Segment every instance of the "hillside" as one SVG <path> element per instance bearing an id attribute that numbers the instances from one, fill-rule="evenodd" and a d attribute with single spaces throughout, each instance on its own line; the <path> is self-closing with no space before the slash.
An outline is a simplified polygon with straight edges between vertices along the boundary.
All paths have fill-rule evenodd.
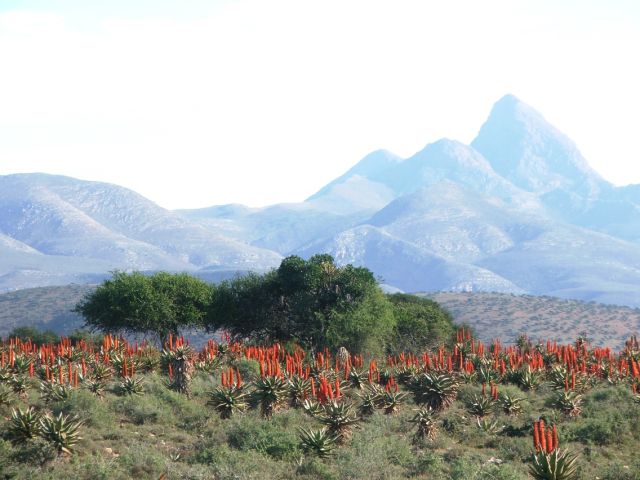
<path id="1" fill-rule="evenodd" d="M 522 332 L 527 332 L 532 340 L 540 338 L 555 338 L 562 342 L 574 342 L 577 336 L 585 333 L 592 343 L 619 349 L 630 335 L 640 332 L 640 310 L 627 307 L 541 296 L 504 294 L 498 293 L 441 292 L 437 293 L 421 294 L 437 301 L 452 314 L 456 323 L 472 325 L 481 341 L 489 342 L 495 338 L 501 338 L 505 342 L 513 342 Z M 34 326 L 40 329 L 50 329 L 60 334 L 69 333 L 82 325 L 82 319 L 71 311 L 80 299 L 95 287 L 87 285 L 41 287 L 0 294 L 0 338 L 18 326 Z M 222 277 L 213 279 L 219 281 Z"/>
<path id="2" fill-rule="evenodd" d="M 640 333 L 640 310 L 622 306 L 609 305 L 543 296 L 518 295 L 495 293 L 459 293 L 444 292 L 432 294 L 422 294 L 438 302 L 451 313 L 457 323 L 469 325 L 474 328 L 479 338 L 487 342 L 499 337 L 503 342 L 513 342 L 521 334 L 526 332 L 531 340 L 553 338 L 565 343 L 572 343 L 578 335 L 585 335 L 591 343 L 618 349 L 622 347 L 630 335 Z"/>
<path id="3" fill-rule="evenodd" d="M 596 349 L 548 344 L 541 353 L 525 344 L 522 350 L 506 343 L 495 351 L 460 330 L 457 339 L 462 348 L 438 348 L 423 355 L 399 355 L 379 358 L 358 354 L 339 356 L 297 348 L 291 353 L 280 345 L 228 344 L 207 343 L 198 355 L 188 355 L 181 338 L 169 340 L 163 350 L 106 337 L 100 342 L 65 343 L 43 347 L 52 354 L 41 356 L 27 344 L 0 343 L 0 347 L 15 352 L 15 362 L 0 379 L 0 478 L 14 479 L 141 480 L 173 479 L 272 480 L 509 480 L 546 479 L 581 480 L 639 480 L 640 400 L 631 370 L 637 373 L 637 343 L 623 354 L 601 357 Z M 535 462 L 565 464 L 563 476 L 530 475 Z M 494 354 L 507 359 L 508 369 L 494 361 Z M 176 375 L 183 367 L 194 375 Z M 343 362 L 350 376 L 342 380 Z"/>
<path id="4" fill-rule="evenodd" d="M 96 287 L 89 285 L 79 285 L 74 284 L 63 286 L 41 287 L 0 294 L 0 337 L 5 337 L 13 328 L 23 326 L 33 326 L 41 330 L 50 329 L 60 334 L 68 333 L 81 326 L 83 322 L 81 317 L 71 311 L 81 298 Z"/>

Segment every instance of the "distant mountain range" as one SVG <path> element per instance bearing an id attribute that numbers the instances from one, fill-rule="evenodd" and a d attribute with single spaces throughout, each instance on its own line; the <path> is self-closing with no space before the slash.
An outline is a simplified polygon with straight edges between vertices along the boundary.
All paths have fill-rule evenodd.
<path id="1" fill-rule="evenodd" d="M 323 251 L 331 254 L 340 262 L 368 266 L 388 288 L 409 291 L 484 291 L 539 294 L 640 307 L 640 185 L 615 187 L 591 169 L 572 141 L 547 122 L 537 111 L 509 94 L 498 101 L 471 146 L 443 138 L 405 159 L 386 151 L 375 151 L 303 202 L 258 208 L 229 205 L 169 212 L 132 191 L 117 186 L 43 174 L 0 175 L 0 291 L 36 286 L 99 281 L 114 269 L 191 271 L 208 279 L 249 270 L 262 271 L 278 265 L 283 256 L 294 254 L 306 257 Z"/>

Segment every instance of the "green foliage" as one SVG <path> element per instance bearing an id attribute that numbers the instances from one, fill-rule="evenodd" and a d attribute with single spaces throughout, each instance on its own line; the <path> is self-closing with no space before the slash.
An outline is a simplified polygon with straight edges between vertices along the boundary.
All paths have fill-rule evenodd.
<path id="1" fill-rule="evenodd" d="M 232 366 L 236 368 L 239 372 L 241 376 L 245 381 L 249 381 L 257 379 L 260 375 L 260 366 L 259 362 L 253 359 L 248 359 L 242 358 L 237 360 L 232 363 Z"/>
<path id="2" fill-rule="evenodd" d="M 234 387 L 219 387 L 209 393 L 209 399 L 206 403 L 213 407 L 220 415 L 221 419 L 226 419 L 231 418 L 234 414 L 243 412 L 247 408 L 246 395 L 242 390 Z"/>
<path id="3" fill-rule="evenodd" d="M 229 445 L 242 451 L 258 451 L 275 459 L 282 460 L 294 458 L 299 451 L 299 443 L 294 431 L 290 429 L 284 429 L 275 422 L 256 422 L 255 420 L 246 418 L 241 421 L 230 426 L 227 431 L 227 437 Z"/>
<path id="4" fill-rule="evenodd" d="M 373 275 L 368 269 L 350 266 L 337 267 L 330 255 L 314 255 L 308 261 L 296 256 L 286 257 L 278 268 L 263 275 L 252 274 L 222 283 L 216 287 L 206 324 L 211 331 L 222 327 L 237 336 L 258 338 L 262 341 L 286 341 L 295 339 L 309 346 L 336 348 L 342 346 L 354 351 L 369 347 L 377 348 L 394 327 L 394 320 L 387 301 L 380 291 Z"/>
<path id="5" fill-rule="evenodd" d="M 304 452 L 314 454 L 321 458 L 325 458 L 332 455 L 338 439 L 335 435 L 331 434 L 328 429 L 324 428 L 317 430 L 300 428 L 300 434 L 301 446 Z"/>
<path id="6" fill-rule="evenodd" d="M 41 428 L 40 435 L 54 447 L 59 453 L 63 453 L 68 455 L 72 453 L 76 444 L 80 441 L 79 430 L 83 423 L 76 417 L 63 416 L 61 412 L 58 416 L 53 417 L 46 415 L 40 419 Z"/>
<path id="7" fill-rule="evenodd" d="M 455 328 L 451 315 L 436 302 L 429 299 L 407 294 L 394 294 L 386 296 L 393 305 L 393 312 L 396 322 L 393 340 L 390 347 L 393 352 L 420 352 L 446 342 L 454 336 Z"/>
<path id="8" fill-rule="evenodd" d="M 365 296 L 359 304 L 343 312 L 332 312 L 328 317 L 326 325 L 326 333 L 324 343 L 331 348 L 342 346 L 353 352 L 366 352 L 371 355 L 379 356 L 384 353 L 393 334 L 395 325 L 395 320 L 392 306 L 381 291 L 375 290 Z"/>
<path id="9" fill-rule="evenodd" d="M 576 456 L 566 451 L 554 450 L 551 454 L 541 452 L 534 455 L 530 467 L 529 473 L 537 480 L 574 480 L 579 478 L 576 464 L 577 460 Z"/>
<path id="10" fill-rule="evenodd" d="M 8 429 L 8 435 L 11 440 L 17 443 L 24 443 L 30 439 L 37 437 L 40 433 L 41 427 L 40 420 L 42 415 L 32 407 L 30 407 L 25 410 L 17 409 L 12 410 L 11 420 Z"/>
<path id="11" fill-rule="evenodd" d="M 31 339 L 32 343 L 38 346 L 49 343 L 57 343 L 61 337 L 52 330 L 46 330 L 42 331 L 34 327 L 29 326 L 15 327 L 8 335 L 8 338 L 18 338 L 24 342 Z"/>
<path id="12" fill-rule="evenodd" d="M 174 274 L 160 272 L 148 277 L 139 272 L 127 273 L 116 270 L 111 279 L 104 281 L 95 291 L 89 293 L 76 306 L 75 311 L 83 316 L 87 327 L 106 332 L 156 334 L 162 344 L 169 333 L 178 334 L 180 328 L 201 325 L 211 298 L 211 287 L 201 280 L 186 274 Z"/>

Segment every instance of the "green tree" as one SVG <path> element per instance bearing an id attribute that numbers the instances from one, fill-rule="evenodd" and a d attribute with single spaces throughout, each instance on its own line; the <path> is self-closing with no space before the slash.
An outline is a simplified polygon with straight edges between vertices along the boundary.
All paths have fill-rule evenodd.
<path id="1" fill-rule="evenodd" d="M 387 295 L 392 304 L 396 323 L 391 349 L 396 352 L 405 351 L 418 352 L 449 341 L 454 337 L 456 329 L 450 314 L 435 301 L 414 295 L 402 294 Z"/>
<path id="2" fill-rule="evenodd" d="M 162 272 L 147 276 L 139 272 L 127 273 L 116 270 L 111 279 L 105 281 L 93 292 L 87 295 L 73 310 L 84 316 L 86 327 L 112 333 L 156 334 L 162 345 L 170 333 L 178 334 L 181 327 L 201 326 L 210 302 L 212 287 L 203 281 L 187 274 L 173 274 Z"/>
<path id="3" fill-rule="evenodd" d="M 384 294 L 378 290 L 363 298 L 356 307 L 342 312 L 332 312 L 328 317 L 326 335 L 326 343 L 332 347 L 344 346 L 351 352 L 366 352 L 371 356 L 382 356 L 390 345 L 390 341 L 393 337 L 396 323 L 392 304 L 386 299 Z"/>
<path id="4" fill-rule="evenodd" d="M 263 275 L 252 274 L 221 283 L 215 290 L 207 322 L 209 329 L 224 328 L 239 336 L 258 338 L 264 341 L 285 341 L 293 339 L 310 346 L 336 348 L 343 345 L 358 348 L 368 338 L 385 338 L 379 331 L 389 331 L 388 325 L 393 323 L 392 315 L 377 316 L 381 312 L 386 312 L 387 301 L 381 293 L 373 274 L 367 269 L 350 265 L 338 267 L 330 255 L 316 255 L 307 260 L 294 256 L 285 258 L 279 267 Z M 352 335 L 364 335 L 363 339 L 356 341 Z"/>

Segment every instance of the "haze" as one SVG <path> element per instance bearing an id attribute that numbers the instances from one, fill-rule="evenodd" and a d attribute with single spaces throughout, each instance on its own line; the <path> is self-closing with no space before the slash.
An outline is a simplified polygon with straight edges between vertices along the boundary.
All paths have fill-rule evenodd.
<path id="1" fill-rule="evenodd" d="M 0 174 L 41 171 L 115 183 L 135 190 L 167 208 L 201 207 L 234 202 L 255 206 L 303 200 L 373 150 L 383 147 L 405 157 L 445 135 L 469 144 L 494 101 L 510 92 L 543 112 L 547 119 L 574 140 L 592 166 L 606 178 L 619 185 L 640 182 L 640 164 L 637 151 L 640 71 L 636 57 L 640 38 L 640 4 L 633 1 L 524 1 L 382 2 L 370 1 L 277 1 L 179 2 L 157 0 L 140 2 L 114 1 L 17 1 L 0 3 Z"/>

